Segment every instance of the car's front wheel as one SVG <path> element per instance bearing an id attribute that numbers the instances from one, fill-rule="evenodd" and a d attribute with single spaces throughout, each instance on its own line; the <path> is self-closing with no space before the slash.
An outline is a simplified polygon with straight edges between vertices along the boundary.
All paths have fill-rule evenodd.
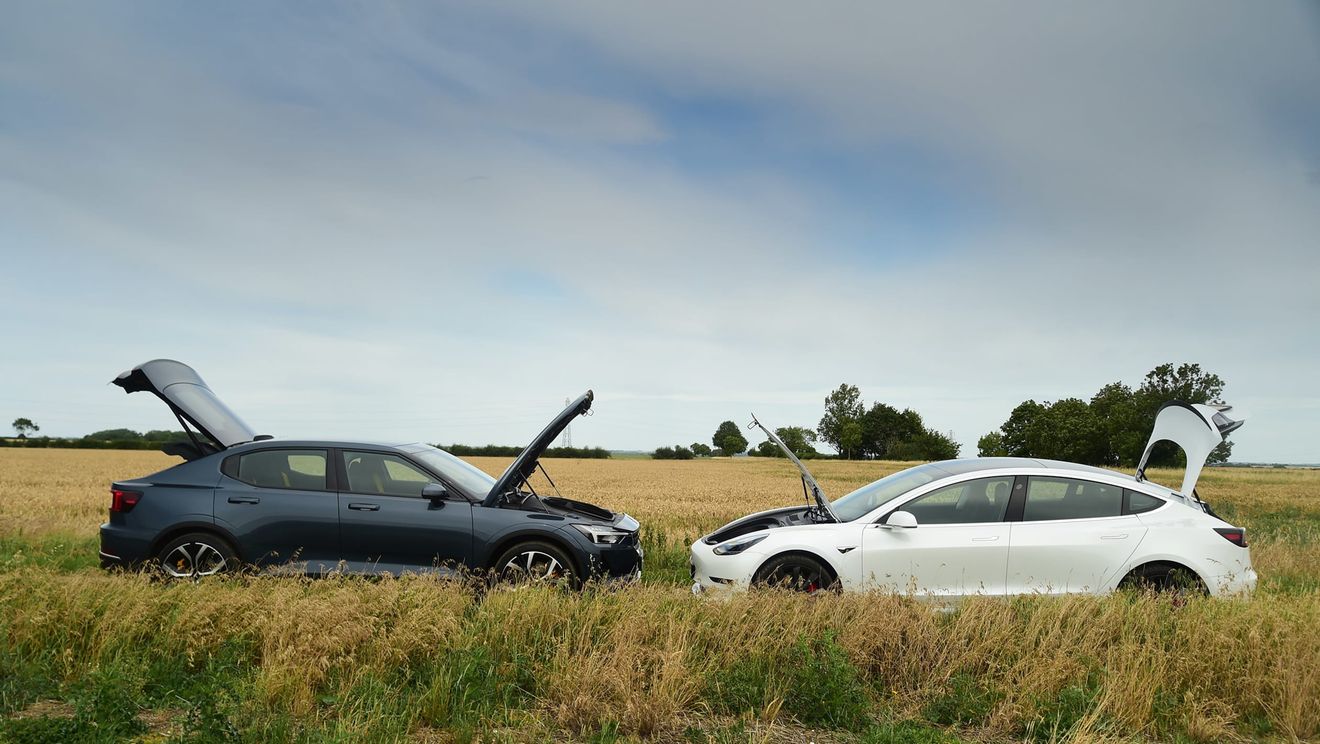
<path id="1" fill-rule="evenodd" d="M 501 582 L 521 584 L 532 583 L 561 584 L 576 587 L 579 582 L 572 560 L 562 548 L 546 542 L 532 541 L 517 544 L 503 552 L 493 564 L 494 577 Z"/>
<path id="2" fill-rule="evenodd" d="M 765 563 L 755 574 L 752 581 L 753 586 L 784 588 L 811 594 L 824 590 L 837 590 L 838 583 L 826 566 L 819 560 L 806 555 L 790 554 L 773 558 Z"/>
<path id="3" fill-rule="evenodd" d="M 227 541 L 213 534 L 199 532 L 186 534 L 174 539 L 163 546 L 158 555 L 160 568 L 171 578 L 198 578 L 236 570 L 238 566 L 237 554 Z"/>

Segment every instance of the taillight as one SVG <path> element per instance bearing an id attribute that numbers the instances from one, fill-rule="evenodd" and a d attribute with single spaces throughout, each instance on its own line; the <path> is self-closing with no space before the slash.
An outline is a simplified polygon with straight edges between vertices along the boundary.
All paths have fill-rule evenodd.
<path id="1" fill-rule="evenodd" d="M 118 489 L 112 489 L 112 501 L 110 509 L 111 512 L 126 513 L 131 511 L 138 503 L 142 495 L 140 492 Z"/>
<path id="2" fill-rule="evenodd" d="M 1230 542 L 1240 547 L 1247 547 L 1247 542 L 1245 536 L 1245 530 L 1241 528 L 1214 528 L 1214 531 Z"/>

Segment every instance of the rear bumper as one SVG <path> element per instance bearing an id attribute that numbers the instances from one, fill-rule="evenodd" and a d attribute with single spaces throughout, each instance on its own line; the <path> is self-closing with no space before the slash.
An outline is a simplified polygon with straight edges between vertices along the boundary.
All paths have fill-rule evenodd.
<path id="1" fill-rule="evenodd" d="M 1253 568 L 1247 567 L 1241 571 L 1231 574 L 1211 578 L 1207 583 L 1209 591 L 1213 596 L 1224 596 L 1228 597 L 1239 596 L 1244 597 L 1249 596 L 1254 592 L 1259 578 Z"/>
<path id="2" fill-rule="evenodd" d="M 149 536 L 138 534 L 122 526 L 106 523 L 100 527 L 100 540 L 99 559 L 102 568 L 128 568 L 141 564 L 150 558 L 151 543 Z"/>

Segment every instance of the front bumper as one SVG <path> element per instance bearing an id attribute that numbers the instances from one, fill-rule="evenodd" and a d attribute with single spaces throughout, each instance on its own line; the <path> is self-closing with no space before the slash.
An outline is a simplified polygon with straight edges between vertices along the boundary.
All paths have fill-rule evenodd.
<path id="1" fill-rule="evenodd" d="M 644 551 L 637 538 L 633 538 L 634 545 L 602 547 L 595 553 L 590 554 L 590 575 L 594 578 L 637 580 L 641 578 L 644 561 Z"/>
<path id="2" fill-rule="evenodd" d="M 714 553 L 714 546 L 705 544 L 704 539 L 698 539 L 692 545 L 690 552 L 690 571 L 693 582 L 692 590 L 694 594 L 709 593 L 727 593 L 747 589 L 756 571 L 767 558 L 766 554 L 751 548 L 739 554 L 721 556 Z"/>

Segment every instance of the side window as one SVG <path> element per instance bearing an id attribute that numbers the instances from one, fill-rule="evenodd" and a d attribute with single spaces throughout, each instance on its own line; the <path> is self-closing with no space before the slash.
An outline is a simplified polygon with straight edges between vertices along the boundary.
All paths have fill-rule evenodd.
<path id="1" fill-rule="evenodd" d="M 247 453 L 224 461 L 224 473 L 241 481 L 259 487 L 307 490 L 327 490 L 327 453 L 323 450 L 272 449 Z"/>
<path id="2" fill-rule="evenodd" d="M 1139 514 L 1155 510 L 1167 503 L 1163 500 L 1140 492 L 1129 490 L 1125 490 L 1125 498 L 1127 502 L 1124 511 L 1125 514 Z"/>
<path id="3" fill-rule="evenodd" d="M 1023 516 L 1023 522 L 1120 516 L 1122 510 L 1123 488 L 1093 482 L 1064 478 L 1031 476 L 1029 480 Z"/>
<path id="4" fill-rule="evenodd" d="M 436 479 L 400 457 L 379 453 L 344 451 L 343 455 L 349 490 L 353 493 L 419 497 L 424 487 Z"/>
<path id="5" fill-rule="evenodd" d="M 998 522 L 1004 519 L 1014 480 L 1012 476 L 972 480 L 939 489 L 904 504 L 900 509 L 912 513 L 920 524 L 956 524 Z"/>

